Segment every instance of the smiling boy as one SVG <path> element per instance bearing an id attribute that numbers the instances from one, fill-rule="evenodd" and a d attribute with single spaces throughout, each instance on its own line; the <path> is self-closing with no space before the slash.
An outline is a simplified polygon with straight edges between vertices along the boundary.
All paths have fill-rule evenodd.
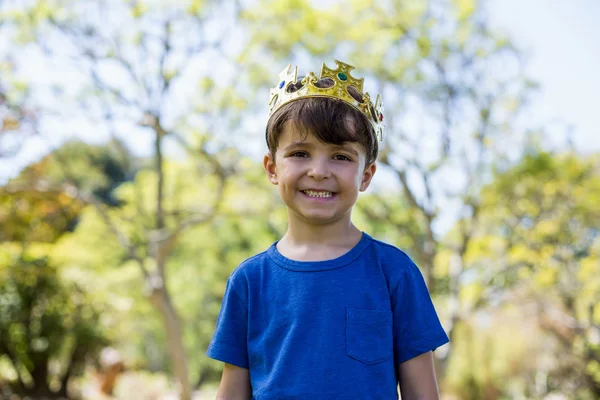
<path id="1" fill-rule="evenodd" d="M 378 139 L 383 133 L 383 110 L 379 96 L 374 106 L 368 94 L 362 92 L 362 80 L 350 76 L 352 66 L 336 61 L 337 69 L 322 68 L 320 79 L 312 73 L 301 79 L 289 67 L 280 74 L 280 82 L 271 92 L 270 115 L 265 134 L 269 151 L 263 162 L 269 181 L 277 186 L 288 213 L 288 229 L 284 236 L 265 251 L 243 262 L 229 277 L 214 336 L 206 354 L 225 363 L 217 399 L 397 399 L 398 383 L 404 399 L 439 399 L 431 352 L 449 341 L 435 311 L 420 271 L 405 253 L 393 246 L 376 240 L 354 226 L 350 215 L 359 193 L 367 189 L 376 170 Z"/>

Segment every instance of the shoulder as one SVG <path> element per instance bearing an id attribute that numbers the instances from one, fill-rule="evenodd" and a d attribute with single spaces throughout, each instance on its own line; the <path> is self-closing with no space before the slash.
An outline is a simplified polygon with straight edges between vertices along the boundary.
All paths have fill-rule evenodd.
<path id="1" fill-rule="evenodd" d="M 385 259 L 401 262 L 413 263 L 412 259 L 402 250 L 397 247 L 393 245 L 377 239 L 375 239 L 369 236 L 369 240 L 371 241 L 372 245 L 376 251 L 380 253 Z"/>
<path id="2" fill-rule="evenodd" d="M 230 276 L 230 280 L 237 280 L 243 277 L 253 273 L 264 265 L 268 258 L 267 254 L 267 250 L 262 252 L 248 258 L 241 262 L 232 272 Z"/>
<path id="3" fill-rule="evenodd" d="M 247 299 L 247 295 L 250 283 L 258 276 L 265 267 L 266 264 L 269 263 L 268 250 L 264 251 L 246 259 L 243 261 L 233 270 L 228 279 L 228 283 L 241 299 Z"/>
<path id="4" fill-rule="evenodd" d="M 375 239 L 369 236 L 371 243 L 372 251 L 375 252 L 377 259 L 384 264 L 389 265 L 393 268 L 401 270 L 415 268 L 415 264 L 408 254 L 394 245 Z"/>
<path id="5" fill-rule="evenodd" d="M 369 236 L 369 240 L 371 241 L 371 251 L 374 255 L 383 272 L 388 280 L 391 292 L 401 281 L 405 280 L 407 275 L 411 277 L 416 274 L 420 274 L 420 271 L 411 257 L 406 252 L 395 246 L 380 240 L 375 239 Z"/>

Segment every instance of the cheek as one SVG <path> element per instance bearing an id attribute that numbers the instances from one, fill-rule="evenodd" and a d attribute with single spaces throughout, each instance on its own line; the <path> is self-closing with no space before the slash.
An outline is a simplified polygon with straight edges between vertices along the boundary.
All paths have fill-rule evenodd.
<path id="1" fill-rule="evenodd" d="M 298 174 L 293 169 L 288 166 L 281 165 L 278 171 L 279 183 L 285 187 L 289 187 L 294 185 L 298 178 Z"/>
<path id="2" fill-rule="evenodd" d="M 362 181 L 363 176 L 360 170 L 356 168 L 352 168 L 345 171 L 346 180 L 354 182 L 356 185 L 360 185 Z"/>

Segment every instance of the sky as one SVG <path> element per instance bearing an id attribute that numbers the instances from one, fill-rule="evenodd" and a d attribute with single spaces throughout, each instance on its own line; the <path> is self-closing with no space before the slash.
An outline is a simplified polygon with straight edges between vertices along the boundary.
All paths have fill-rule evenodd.
<path id="1" fill-rule="evenodd" d="M 545 144 L 558 149 L 570 143 L 581 153 L 600 151 L 600 136 L 596 127 L 600 125 L 600 48 L 598 41 L 600 34 L 600 0 L 486 0 L 484 4 L 492 28 L 509 36 L 517 47 L 526 55 L 526 71 L 531 78 L 540 84 L 540 90 L 527 112 L 527 122 L 529 126 L 547 126 L 551 133 L 547 137 L 550 142 Z M 17 159 L 9 162 L 0 161 L 0 184 L 16 174 L 24 166 L 36 160 L 48 150 L 48 143 L 43 141 L 29 141 Z"/>
<path id="2" fill-rule="evenodd" d="M 486 7 L 491 26 L 508 35 L 527 56 L 526 70 L 530 76 L 540 84 L 540 91 L 528 112 L 528 123 L 555 126 L 550 136 L 551 145 L 558 147 L 565 144 L 564 132 L 571 128 L 571 139 L 578 152 L 585 153 L 600 151 L 600 23 L 600 0 L 488 0 Z"/>

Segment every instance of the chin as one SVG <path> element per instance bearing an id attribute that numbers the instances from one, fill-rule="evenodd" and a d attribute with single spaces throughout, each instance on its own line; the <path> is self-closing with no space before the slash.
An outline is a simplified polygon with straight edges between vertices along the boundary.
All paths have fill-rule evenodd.
<path id="1" fill-rule="evenodd" d="M 315 225 L 324 225 L 332 223 L 337 221 L 340 218 L 336 218 L 336 216 L 332 215 L 328 215 L 302 214 L 304 220 Z"/>

